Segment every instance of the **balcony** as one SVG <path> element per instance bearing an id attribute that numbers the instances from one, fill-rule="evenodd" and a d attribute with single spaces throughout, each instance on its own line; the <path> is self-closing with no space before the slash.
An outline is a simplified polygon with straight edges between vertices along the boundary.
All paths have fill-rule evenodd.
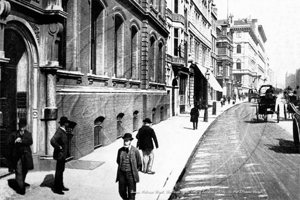
<path id="1" fill-rule="evenodd" d="M 245 75 L 252 75 L 252 72 L 248 69 L 233 69 L 233 72 L 232 73 L 236 75 L 236 74 Z"/>
<path id="2" fill-rule="evenodd" d="M 185 65 L 185 59 L 181 57 L 174 57 L 168 54 L 167 55 L 167 60 L 166 58 L 167 62 L 168 62 L 172 64 L 181 65 Z"/>
<path id="3" fill-rule="evenodd" d="M 173 13 L 173 22 L 178 22 L 184 25 L 185 23 L 185 19 L 183 15 L 175 13 Z"/>
<path id="4" fill-rule="evenodd" d="M 168 18 L 173 22 L 177 22 L 183 24 L 181 25 L 185 25 L 185 17 L 182 15 L 177 13 L 173 13 L 170 9 L 167 9 L 166 12 L 166 17 Z"/>

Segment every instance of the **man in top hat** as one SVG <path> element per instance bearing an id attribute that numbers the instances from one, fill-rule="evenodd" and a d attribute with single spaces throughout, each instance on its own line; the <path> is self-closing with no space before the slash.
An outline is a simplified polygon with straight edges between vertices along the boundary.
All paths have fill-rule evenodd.
<path id="1" fill-rule="evenodd" d="M 61 191 L 68 191 L 69 189 L 64 186 L 63 181 L 63 173 L 65 169 L 65 164 L 67 155 L 68 143 L 67 130 L 69 123 L 69 122 L 68 118 L 63 116 L 64 117 L 61 117 L 59 122 L 60 126 L 57 130 L 54 135 L 50 140 L 51 144 L 54 148 L 53 159 L 57 160 L 56 167 L 55 175 L 54 188 L 58 194 L 65 194 Z"/>
<path id="2" fill-rule="evenodd" d="M 123 142 L 124 146 L 118 150 L 117 159 L 118 168 L 117 173 L 117 177 L 116 182 L 119 182 L 119 193 L 122 199 L 130 200 L 134 200 L 135 199 L 136 191 L 136 185 L 139 181 L 139 177 L 138 172 L 142 167 L 142 163 L 139 152 L 135 147 L 131 145 L 131 143 L 133 139 L 131 134 L 129 133 L 125 133 L 123 137 L 122 137 L 124 141 Z"/>
<path id="3" fill-rule="evenodd" d="M 154 149 L 153 142 L 153 140 L 157 149 L 158 147 L 158 143 L 156 135 L 154 131 L 150 126 L 152 122 L 151 121 L 148 117 L 143 120 L 144 124 L 141 128 L 140 128 L 136 137 L 138 140 L 137 146 L 142 150 L 143 156 L 143 170 L 141 170 L 145 173 L 152 174 L 156 173 L 152 171 L 152 167 L 154 159 L 154 155 L 153 150 Z"/>
<path id="4" fill-rule="evenodd" d="M 34 168 L 34 167 L 31 149 L 30 147 L 33 143 L 32 136 L 30 132 L 26 130 L 27 123 L 26 119 L 21 118 L 19 121 L 19 129 L 8 137 L 8 146 L 9 158 L 10 168 L 15 170 L 15 173 L 16 181 L 18 185 L 17 192 L 20 194 L 25 194 L 25 187 L 27 186 L 31 186 L 27 183 L 25 183 L 25 179 L 29 169 L 30 170 Z"/>

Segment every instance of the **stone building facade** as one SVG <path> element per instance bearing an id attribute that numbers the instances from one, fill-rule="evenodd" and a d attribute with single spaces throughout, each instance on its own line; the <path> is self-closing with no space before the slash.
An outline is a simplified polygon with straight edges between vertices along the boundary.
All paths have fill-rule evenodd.
<path id="1" fill-rule="evenodd" d="M 232 33 L 230 30 L 230 23 L 229 19 L 227 20 L 218 20 L 217 23 L 218 27 L 217 34 L 217 49 L 218 53 L 217 66 L 217 79 L 220 84 L 223 88 L 223 92 L 218 92 L 217 97 L 218 100 L 220 100 L 222 96 L 229 97 L 233 97 L 235 93 L 234 90 L 234 79 L 232 71 L 233 65 L 233 42 Z"/>
<path id="2" fill-rule="evenodd" d="M 127 132 L 131 132 L 138 129 L 142 124 L 143 118 L 148 117 L 156 124 L 169 117 L 170 103 L 170 97 L 166 90 L 165 65 L 165 55 L 168 31 L 165 27 L 166 23 L 166 2 L 158 0 L 63 0 L 31 1 L 10 0 L 0 2 L 8 9 L 1 15 L 2 27 L 0 34 L 1 68 L 1 111 L 2 115 L 1 130 L 1 139 L 18 127 L 17 123 L 20 118 L 26 118 L 28 122 L 28 128 L 33 134 L 33 152 L 37 162 L 42 157 L 51 157 L 53 150 L 49 142 L 58 125 L 58 121 L 61 116 L 66 116 L 77 124 L 74 130 L 69 155 L 76 159 L 92 152 L 97 147 L 110 144 Z"/>
<path id="3" fill-rule="evenodd" d="M 245 18 L 240 20 L 235 20 L 230 28 L 233 33 L 233 47 L 234 45 L 233 54 L 233 72 L 235 79 L 241 83 L 240 92 L 247 95 L 249 89 L 258 89 L 261 85 L 269 83 L 272 78 L 268 77 L 268 74 L 273 74 L 268 72 L 269 68 L 269 60 L 265 49 L 265 45 L 267 38 L 262 25 L 258 24 L 258 19 Z"/>
<path id="4" fill-rule="evenodd" d="M 222 88 L 216 80 L 215 76 L 213 69 L 213 63 L 216 60 L 212 60 L 212 24 L 214 21 L 216 16 L 212 14 L 212 11 L 214 6 L 212 0 L 205 0 L 201 1 L 190 1 L 188 13 L 188 18 L 189 22 L 188 27 L 188 61 L 190 70 L 189 91 L 188 93 L 190 105 L 197 104 L 202 108 L 207 107 L 208 103 L 213 97 L 211 94 L 212 89 L 216 91 L 222 91 Z"/>

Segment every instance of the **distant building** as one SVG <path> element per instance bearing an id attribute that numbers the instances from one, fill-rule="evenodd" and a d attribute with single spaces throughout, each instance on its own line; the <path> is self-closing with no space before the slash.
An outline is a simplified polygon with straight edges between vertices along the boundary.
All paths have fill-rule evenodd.
<path id="1" fill-rule="evenodd" d="M 241 83 L 241 88 L 240 86 L 239 92 L 248 93 L 249 88 L 254 88 L 258 89 L 262 84 L 266 84 L 269 79 L 267 71 L 269 66 L 269 60 L 265 51 L 265 45 L 267 38 L 264 31 L 263 26 L 258 24 L 256 19 L 247 18 L 245 19 L 235 20 L 231 26 L 231 30 L 233 33 L 233 70 L 233 74 L 236 80 Z"/>
<path id="2" fill-rule="evenodd" d="M 217 23 L 218 28 L 217 33 L 217 79 L 220 84 L 223 88 L 223 92 L 218 92 L 217 98 L 219 101 L 222 96 L 228 97 L 226 96 L 233 97 L 234 95 L 234 78 L 232 74 L 233 60 L 232 56 L 233 46 L 232 33 L 230 30 L 230 21 L 228 20 L 218 20 Z"/>
<path id="3" fill-rule="evenodd" d="M 300 70 L 298 69 L 293 72 L 295 73 L 291 72 L 286 72 L 285 79 L 285 87 L 291 86 L 290 87 L 293 89 L 295 89 L 298 84 L 300 86 L 299 82 L 300 82 L 299 80 L 300 76 Z"/>

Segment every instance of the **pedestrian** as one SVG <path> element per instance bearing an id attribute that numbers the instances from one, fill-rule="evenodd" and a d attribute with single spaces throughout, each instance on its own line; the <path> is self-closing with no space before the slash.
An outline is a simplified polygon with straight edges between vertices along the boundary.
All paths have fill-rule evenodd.
<path id="1" fill-rule="evenodd" d="M 153 140 L 157 149 L 158 147 L 158 143 L 156 135 L 154 131 L 150 126 L 152 122 L 151 121 L 149 118 L 145 118 L 143 121 L 144 125 L 139 129 L 137 134 L 136 136 L 137 140 L 138 138 L 137 147 L 142 150 L 143 156 L 143 167 L 142 172 L 149 174 L 153 174 L 156 173 L 152 171 L 152 167 L 154 159 L 154 155 L 153 148 L 154 150 Z"/>
<path id="2" fill-rule="evenodd" d="M 222 108 L 224 104 L 224 98 L 222 96 L 220 100 L 221 106 Z"/>
<path id="3" fill-rule="evenodd" d="M 139 151 L 133 146 L 131 145 L 132 139 L 133 141 L 132 134 L 128 133 L 125 133 L 123 137 L 123 142 L 124 146 L 118 150 L 117 159 L 118 168 L 117 173 L 117 177 L 116 182 L 119 182 L 118 186 L 119 188 L 119 193 L 122 199 L 127 200 L 133 200 L 135 199 L 136 191 L 136 185 L 139 181 L 139 176 L 138 171 L 140 171 L 142 167 L 142 163 Z"/>
<path id="4" fill-rule="evenodd" d="M 227 96 L 228 104 L 230 104 L 231 97 L 229 96 Z"/>
<path id="5" fill-rule="evenodd" d="M 227 99 L 225 96 L 225 95 L 223 95 L 223 105 L 224 107 Z"/>
<path id="6" fill-rule="evenodd" d="M 31 186 L 29 184 L 25 182 L 26 176 L 28 172 L 28 170 L 30 170 L 34 169 L 31 147 L 29 147 L 33 144 L 32 135 L 26 128 L 27 124 L 27 120 L 22 118 L 21 118 L 18 123 L 19 129 L 15 132 L 9 135 L 8 140 L 8 146 L 9 158 L 10 168 L 12 168 L 15 172 L 15 178 L 18 186 L 17 191 L 20 194 L 25 194 L 25 187 Z"/>
<path id="7" fill-rule="evenodd" d="M 191 109 L 190 114 L 190 122 L 194 123 L 193 124 L 193 130 L 197 129 L 198 124 L 199 112 L 197 105 L 193 105 L 195 106 Z"/>
<path id="8" fill-rule="evenodd" d="M 54 135 L 51 139 L 51 144 L 54 148 L 53 157 L 57 162 L 56 163 L 56 167 L 54 185 L 55 192 L 59 194 L 63 194 L 62 190 L 63 191 L 68 191 L 69 189 L 64 186 L 63 179 L 63 173 L 65 169 L 65 164 L 67 155 L 68 143 L 67 130 L 70 122 L 67 117 L 63 116 L 64 117 L 61 117 L 59 122 L 60 126 L 56 131 Z"/>

